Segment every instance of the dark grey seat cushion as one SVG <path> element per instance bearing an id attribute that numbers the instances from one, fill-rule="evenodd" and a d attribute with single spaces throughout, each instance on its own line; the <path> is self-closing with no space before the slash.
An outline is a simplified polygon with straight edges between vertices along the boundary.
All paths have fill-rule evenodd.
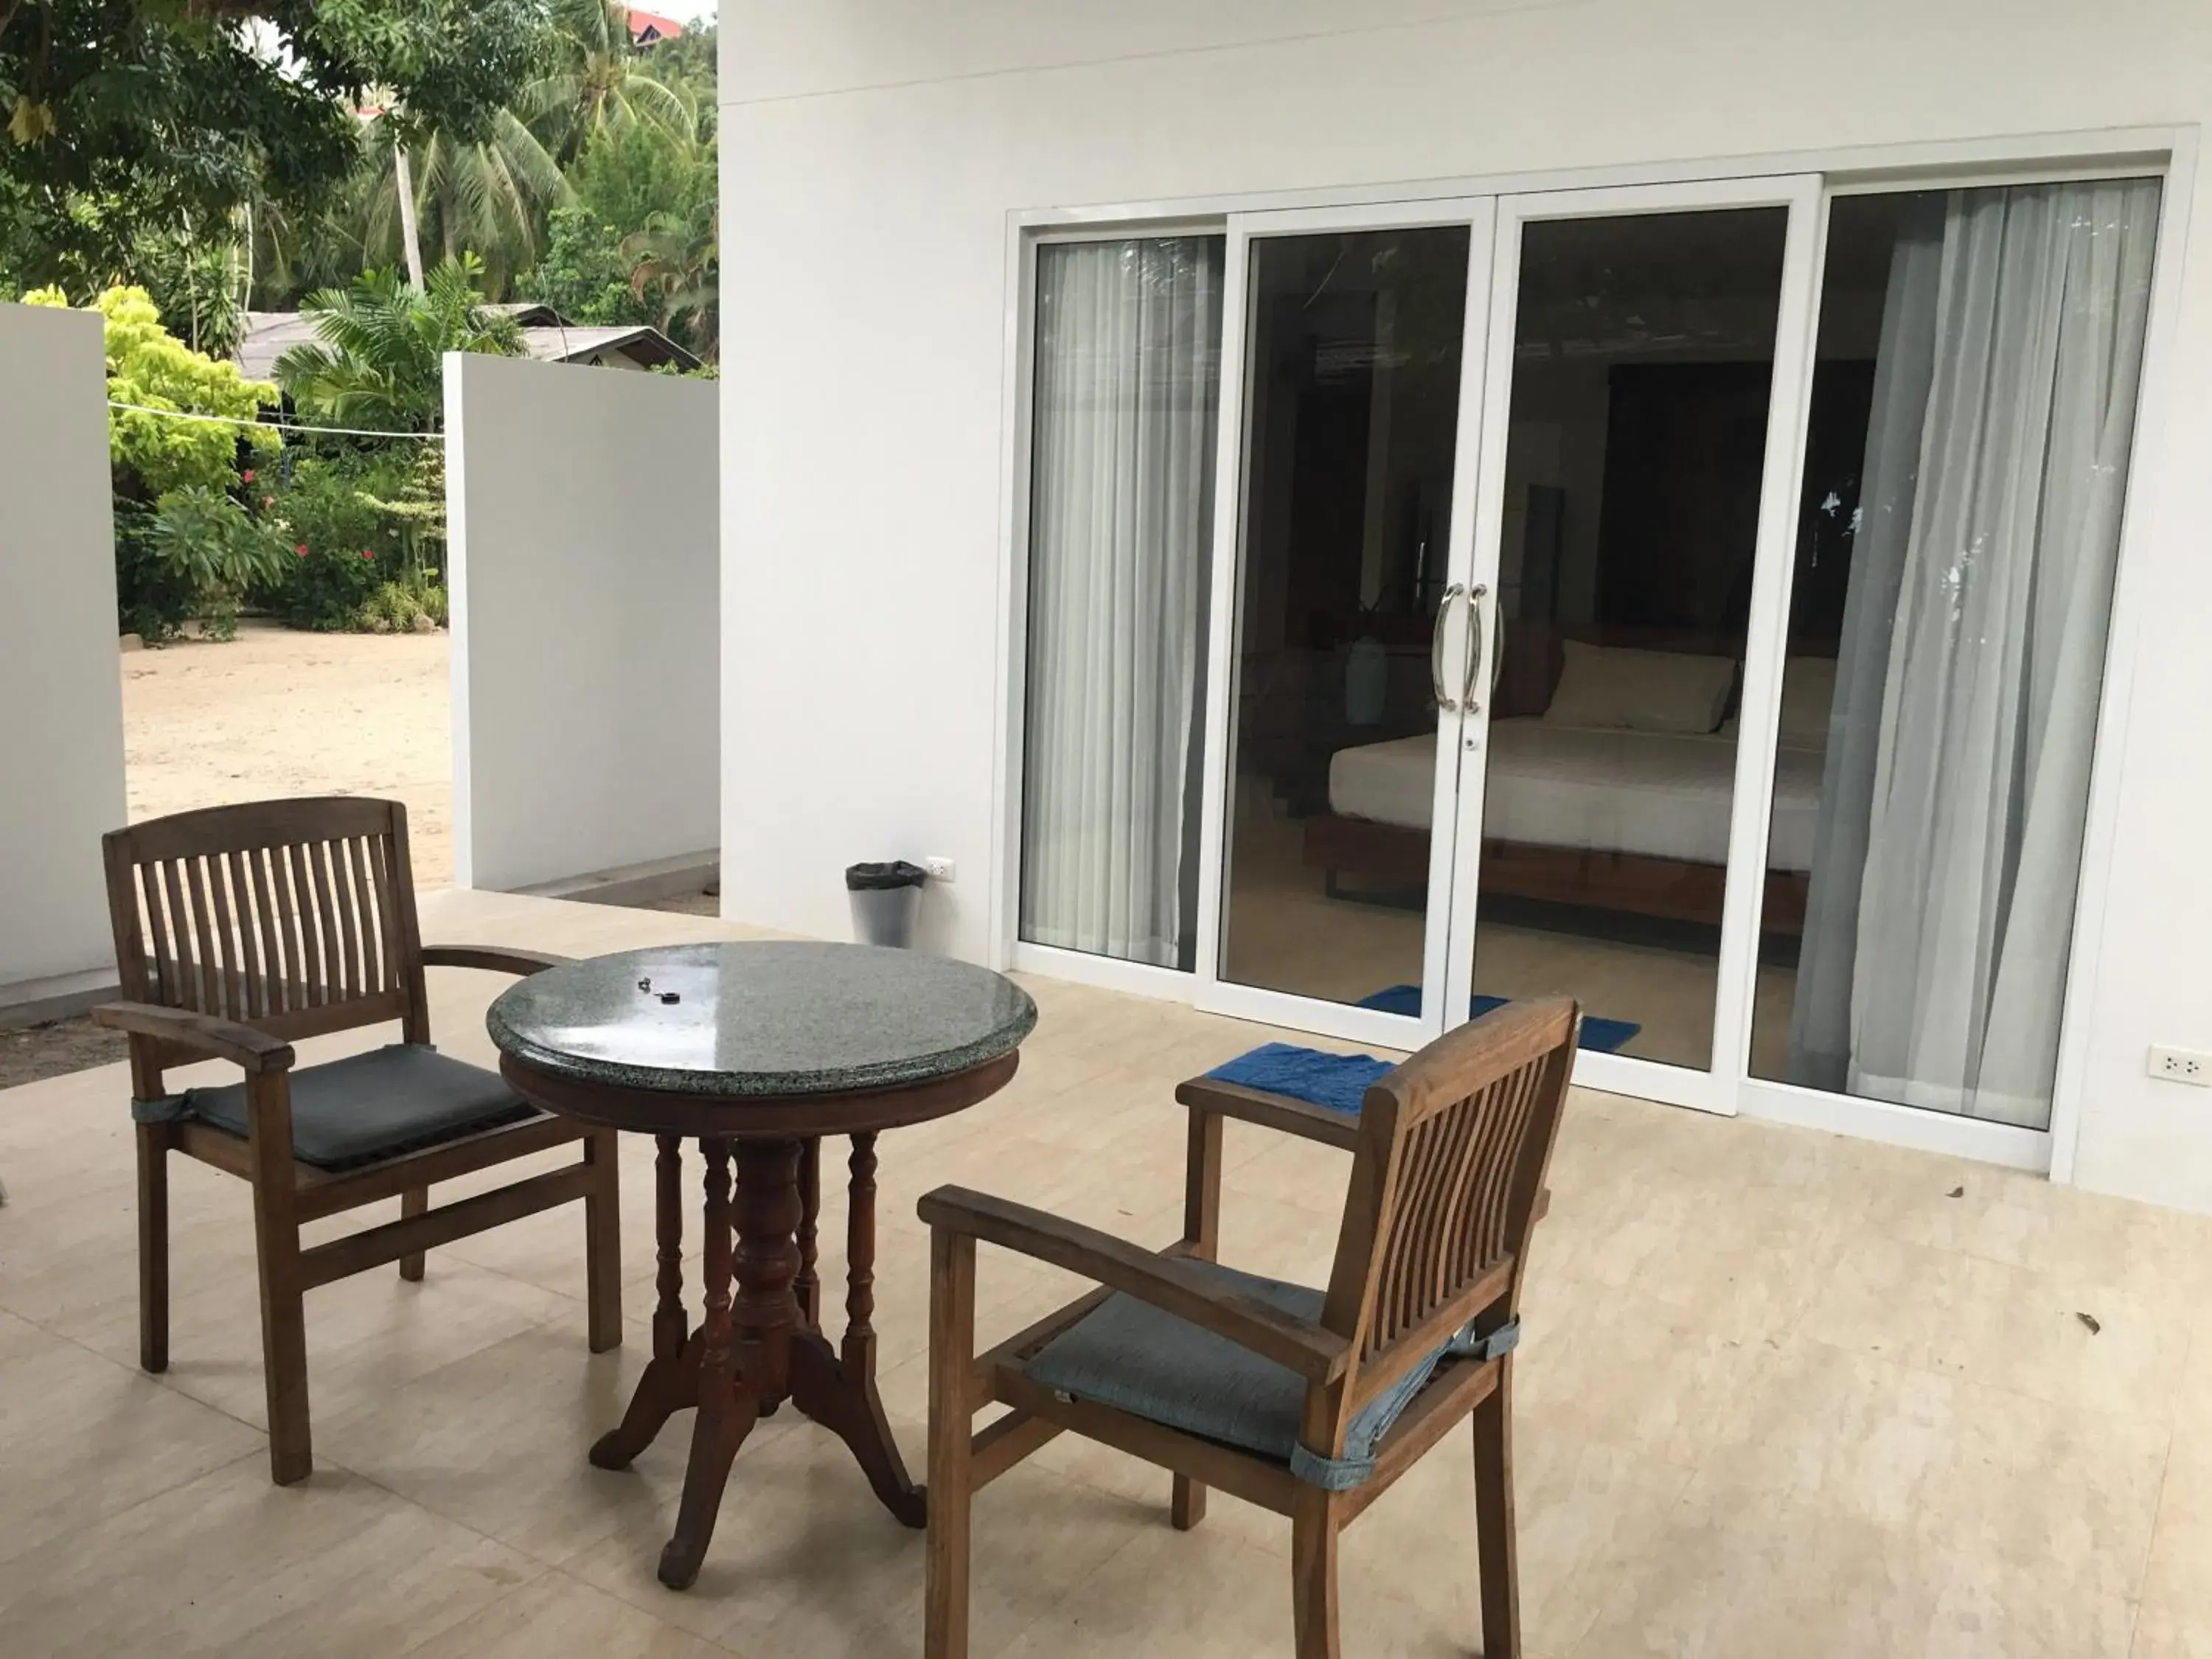
<path id="1" fill-rule="evenodd" d="M 294 1150 L 297 1160 L 329 1171 L 343 1170 L 420 1149 L 472 1132 L 538 1115 L 496 1073 L 447 1057 L 426 1045 L 395 1044 L 323 1064 L 295 1069 L 289 1075 Z M 242 1136 L 248 1133 L 247 1088 L 242 1084 L 190 1090 L 182 1097 L 180 1113 Z"/>
<path id="2" fill-rule="evenodd" d="M 1040 1350 L 1024 1367 L 1029 1378 L 1050 1389 L 1289 1464 L 1300 1479 L 1339 1490 L 1357 1485 L 1371 1474 L 1373 1449 L 1430 1377 L 1450 1344 L 1442 1346 L 1359 1412 L 1350 1426 L 1343 1459 L 1332 1461 L 1307 1455 L 1297 1441 L 1307 1385 L 1296 1372 L 1179 1317 L 1118 1292 L 1087 1317 Z M 1325 1297 L 1319 1291 L 1206 1263 L 1193 1263 L 1217 1283 L 1310 1321 L 1319 1319 Z"/>

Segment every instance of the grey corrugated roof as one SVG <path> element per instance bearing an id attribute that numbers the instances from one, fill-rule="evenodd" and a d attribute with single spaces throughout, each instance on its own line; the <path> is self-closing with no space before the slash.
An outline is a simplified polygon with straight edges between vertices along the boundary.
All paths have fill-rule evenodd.
<path id="1" fill-rule="evenodd" d="M 526 301 L 486 307 L 523 319 L 524 348 L 532 357 L 546 362 L 587 361 L 610 351 L 629 356 L 647 368 L 672 361 L 686 368 L 697 367 L 697 358 L 651 325 L 590 326 L 562 325 L 552 307 Z M 242 374 L 250 380 L 270 380 L 276 359 L 294 345 L 313 342 L 317 337 L 312 322 L 295 313 L 247 311 L 234 358 Z"/>

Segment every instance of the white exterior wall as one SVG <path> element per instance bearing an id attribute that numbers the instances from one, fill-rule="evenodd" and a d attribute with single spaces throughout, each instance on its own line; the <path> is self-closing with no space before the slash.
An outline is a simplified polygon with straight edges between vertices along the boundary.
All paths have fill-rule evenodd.
<path id="1" fill-rule="evenodd" d="M 2111 846 L 2089 876 L 2094 963 L 2082 1038 L 2079 1146 L 2059 1141 L 2058 1169 L 2088 1186 L 2212 1211 L 2212 1096 L 2145 1076 L 2152 1042 L 2212 1048 L 2212 769 L 2205 764 L 2212 655 L 2197 634 L 2212 613 L 2212 173 L 2194 167 L 2195 129 L 2212 113 L 2212 7 L 2176 0 L 956 0 L 922 9 L 848 0 L 726 0 L 724 23 L 724 893 L 729 915 L 833 937 L 846 927 L 836 868 L 853 857 L 950 854 L 962 879 L 929 899 L 937 938 L 961 955 L 991 960 L 1003 947 L 989 878 L 1003 855 L 1002 730 L 1011 676 L 1000 632 L 1010 481 L 1011 214 L 1294 191 L 1591 169 L 1728 173 L 1730 159 L 1819 155 L 1847 167 L 1851 149 L 2154 127 L 2187 129 L 2165 211 L 2200 227 L 2199 248 L 2184 253 L 2170 328 L 2156 329 L 2114 658 L 2126 667 L 2124 719 L 2104 738 L 2119 801 Z"/>
<path id="2" fill-rule="evenodd" d="M 713 385 L 670 377 L 457 354 L 446 358 L 454 784 L 455 885 L 505 890 L 714 849 L 719 830 L 719 729 L 717 400 Z"/>
<path id="3" fill-rule="evenodd" d="M 102 319 L 88 313 L 0 304 L 0 1001 L 26 982 L 113 969 L 99 837 L 125 823 L 123 738 Z"/>

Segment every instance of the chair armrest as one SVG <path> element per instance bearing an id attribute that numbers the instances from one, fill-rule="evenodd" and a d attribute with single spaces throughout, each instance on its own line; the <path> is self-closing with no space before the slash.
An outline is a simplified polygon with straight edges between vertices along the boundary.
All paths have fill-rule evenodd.
<path id="1" fill-rule="evenodd" d="M 1360 1119 L 1283 1096 L 1201 1076 L 1179 1085 L 1175 1098 L 1190 1109 L 1235 1118 L 1350 1151 L 1357 1148 L 1360 1133 Z"/>
<path id="2" fill-rule="evenodd" d="M 100 1005 L 91 1010 L 94 1021 L 101 1025 L 174 1043 L 179 1047 L 236 1064 L 250 1075 L 288 1070 L 295 1059 L 292 1045 L 247 1025 L 186 1010 L 139 1002 L 123 1001 Z"/>
<path id="3" fill-rule="evenodd" d="M 1259 1300 L 1224 1290 L 1188 1258 L 1159 1255 L 1097 1230 L 1020 1204 L 955 1187 L 944 1187 L 926 1194 L 917 1206 L 921 1219 L 933 1229 L 963 1234 L 1078 1273 L 1171 1313 L 1291 1369 L 1311 1382 L 1328 1382 L 1343 1375 L 1350 1357 L 1346 1340 Z"/>
<path id="4" fill-rule="evenodd" d="M 489 970 L 525 976 L 576 960 L 567 956 L 500 947 L 458 945 L 427 945 L 422 948 L 421 959 L 425 966 L 445 966 Z"/>

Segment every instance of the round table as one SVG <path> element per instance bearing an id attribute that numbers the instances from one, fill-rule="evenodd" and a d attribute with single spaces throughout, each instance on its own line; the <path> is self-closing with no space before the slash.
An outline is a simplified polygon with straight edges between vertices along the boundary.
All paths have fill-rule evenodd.
<path id="1" fill-rule="evenodd" d="M 486 1020 L 507 1082 L 531 1103 L 588 1124 L 656 1135 L 657 1301 L 651 1358 L 620 1425 L 591 1448 L 591 1462 L 605 1469 L 627 1468 L 678 1409 L 697 1407 L 677 1527 L 659 1562 L 661 1582 L 681 1589 L 696 1579 L 734 1455 L 757 1420 L 786 1401 L 845 1440 L 881 1500 L 904 1525 L 926 1524 L 924 1492 L 908 1479 L 877 1395 L 872 1329 L 877 1133 L 951 1114 L 986 1098 L 1009 1082 L 1037 1013 L 1030 996 L 1001 975 L 969 964 L 879 947 L 794 942 L 725 942 L 629 951 L 557 966 L 518 981 L 494 1003 Z M 850 1136 L 847 1330 L 834 1349 L 821 1328 L 816 1243 L 821 1138 Z M 692 1329 L 682 1299 L 682 1140 L 696 1138 L 704 1158 L 703 1321 Z"/>

